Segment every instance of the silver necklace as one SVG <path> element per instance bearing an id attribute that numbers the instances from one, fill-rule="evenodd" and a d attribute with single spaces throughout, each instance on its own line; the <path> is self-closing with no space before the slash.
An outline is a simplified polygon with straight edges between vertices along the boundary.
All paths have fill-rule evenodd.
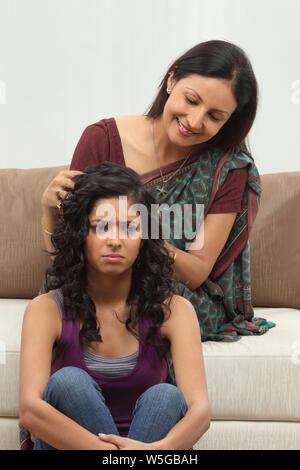
<path id="1" fill-rule="evenodd" d="M 152 120 L 152 135 L 154 148 L 154 152 L 156 157 L 157 162 L 160 172 L 162 180 L 162 185 L 161 187 L 157 187 L 158 192 L 159 190 L 160 195 L 164 195 L 167 194 L 167 190 L 164 189 L 164 185 L 172 178 L 174 177 L 183 166 L 186 162 L 192 153 L 192 151 L 190 152 L 180 166 L 175 172 L 175 173 L 170 174 L 172 175 L 166 179 L 164 179 L 160 165 L 159 160 L 154 134 L 154 117 Z"/>

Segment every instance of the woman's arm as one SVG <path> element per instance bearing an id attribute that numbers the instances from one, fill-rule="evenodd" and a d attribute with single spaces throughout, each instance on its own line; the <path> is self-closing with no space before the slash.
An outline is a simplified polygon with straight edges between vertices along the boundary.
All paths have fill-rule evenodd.
<path id="1" fill-rule="evenodd" d="M 42 197 L 42 223 L 45 246 L 48 251 L 52 251 L 53 247 L 51 241 L 51 235 L 58 220 L 58 213 L 57 208 L 58 200 L 56 194 L 58 190 L 61 198 L 65 197 L 67 193 L 64 188 L 73 188 L 74 186 L 72 179 L 75 175 L 83 173 L 86 167 L 93 164 L 100 164 L 102 161 L 109 160 L 109 142 L 105 122 L 101 121 L 95 124 L 89 125 L 83 132 L 78 142 L 73 155 L 69 170 L 62 171 L 53 179 L 45 190 Z"/>
<path id="2" fill-rule="evenodd" d="M 46 208 L 42 205 L 42 227 L 45 246 L 46 250 L 50 252 L 52 252 L 54 248 L 51 241 L 51 235 L 58 220 L 58 215 L 56 215 L 52 209 Z M 51 256 L 51 259 L 54 260 L 54 256 Z"/>
<path id="3" fill-rule="evenodd" d="M 174 295 L 170 304 L 171 312 L 169 319 L 164 324 L 161 330 L 163 335 L 167 337 L 171 344 L 171 352 L 177 387 L 181 390 L 185 398 L 188 408 L 186 415 L 172 428 L 165 438 L 155 444 L 157 449 L 180 450 L 188 450 L 195 444 L 208 429 L 210 424 L 210 408 L 207 389 L 204 363 L 202 349 L 200 328 L 196 313 L 191 303 L 187 300 L 180 296 Z"/>
<path id="4" fill-rule="evenodd" d="M 76 171 L 64 170 L 59 172 L 57 176 L 51 181 L 43 193 L 41 201 L 42 205 L 42 226 L 45 246 L 48 251 L 53 251 L 53 246 L 51 240 L 51 234 L 53 233 L 55 225 L 59 218 L 59 211 L 58 207 L 59 201 L 56 194 L 59 190 L 59 196 L 63 199 L 67 194 L 66 188 L 70 188 L 73 189 L 75 184 L 72 179 L 75 175 L 83 173 L 80 171 Z M 52 255 L 52 260 L 55 258 Z"/>
<path id="5" fill-rule="evenodd" d="M 204 221 L 204 240 L 203 247 L 199 249 L 192 249 L 193 243 L 196 248 L 200 243 L 201 232 L 199 231 L 188 252 L 186 252 L 175 247 L 167 242 L 163 242 L 170 253 L 176 253 L 176 259 L 173 267 L 174 273 L 174 277 L 184 283 L 187 283 L 187 287 L 193 290 L 202 284 L 208 277 L 219 255 L 224 247 L 236 218 L 236 213 L 226 213 L 222 214 L 208 214 Z"/>
<path id="6" fill-rule="evenodd" d="M 39 296 L 32 300 L 27 307 L 24 315 L 22 331 L 19 399 L 20 421 L 22 426 L 29 430 L 36 436 L 57 449 L 73 450 L 82 449 L 116 449 L 115 445 L 103 443 L 94 435 L 44 401 L 43 396 L 44 390 L 50 377 L 52 350 L 54 343 L 59 339 L 61 331 L 61 321 L 58 306 L 52 295 L 48 293 Z"/>

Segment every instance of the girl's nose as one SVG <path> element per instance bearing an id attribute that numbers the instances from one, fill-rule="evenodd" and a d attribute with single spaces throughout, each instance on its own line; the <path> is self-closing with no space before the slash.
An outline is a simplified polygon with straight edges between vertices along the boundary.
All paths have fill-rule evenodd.
<path id="1" fill-rule="evenodd" d="M 111 246 L 120 246 L 122 242 L 121 243 L 122 236 L 124 239 L 124 235 L 123 232 L 121 237 L 120 232 L 122 232 L 122 227 L 121 230 L 119 228 L 117 223 L 114 227 L 114 225 L 111 226 L 111 230 L 108 231 L 106 239 L 107 244 Z"/>

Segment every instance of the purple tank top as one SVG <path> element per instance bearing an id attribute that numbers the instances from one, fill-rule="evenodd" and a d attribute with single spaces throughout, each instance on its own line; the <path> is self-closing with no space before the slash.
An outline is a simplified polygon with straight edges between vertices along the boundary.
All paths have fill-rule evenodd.
<path id="1" fill-rule="evenodd" d="M 149 323 L 145 321 L 141 322 L 139 326 L 139 332 L 141 340 L 139 344 L 139 355 L 136 364 L 132 370 L 125 375 L 114 377 L 103 376 L 92 371 L 87 368 L 84 360 L 82 348 L 79 338 L 80 328 L 80 321 L 78 317 L 74 322 L 66 318 L 65 308 L 63 308 L 61 337 L 57 345 L 51 366 L 51 375 L 61 368 L 70 366 L 77 367 L 86 371 L 95 381 L 100 386 L 107 405 L 113 417 L 118 430 L 121 436 L 127 436 L 130 426 L 133 412 L 136 402 L 140 395 L 153 385 L 166 382 L 169 369 L 169 363 L 167 357 L 161 359 L 154 347 L 146 346 L 143 340 L 145 337 Z M 157 339 L 160 343 L 163 341 L 161 334 Z"/>

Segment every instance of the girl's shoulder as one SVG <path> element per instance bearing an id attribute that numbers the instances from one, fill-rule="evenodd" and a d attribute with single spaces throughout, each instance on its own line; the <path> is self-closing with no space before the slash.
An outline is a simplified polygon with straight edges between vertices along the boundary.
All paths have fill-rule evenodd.
<path id="1" fill-rule="evenodd" d="M 186 324 L 198 322 L 197 315 L 195 310 L 191 302 L 180 295 L 175 294 L 166 299 L 163 304 L 163 308 L 165 315 L 165 319 L 161 329 L 162 333 L 163 331 L 164 336 L 168 336 L 168 332 L 169 332 L 182 327 L 186 322 Z"/>
<path id="2" fill-rule="evenodd" d="M 51 293 L 46 293 L 38 296 L 32 299 L 26 307 L 24 315 L 23 324 L 31 325 L 30 329 L 36 333 L 34 334 L 39 334 L 39 330 L 47 329 L 50 335 L 56 338 L 60 336 L 62 324 L 58 305 Z"/>
<path id="3" fill-rule="evenodd" d="M 163 303 L 163 308 L 165 309 L 167 304 L 171 310 L 174 311 L 180 310 L 181 308 L 188 309 L 194 309 L 192 303 L 181 295 L 177 294 L 173 294 L 165 299 Z"/>
<path id="4" fill-rule="evenodd" d="M 54 311 L 60 312 L 56 301 L 53 296 L 50 292 L 47 293 L 41 294 L 32 299 L 29 303 L 28 306 L 30 305 L 33 308 L 38 308 L 42 307 L 44 311 L 48 312 L 49 311 L 53 312 Z"/>
<path id="5" fill-rule="evenodd" d="M 26 310 L 29 310 L 34 312 L 39 312 L 41 316 L 47 317 L 54 320 L 61 320 L 61 316 L 59 306 L 53 295 L 50 292 L 39 295 L 31 300 L 28 305 Z"/>

